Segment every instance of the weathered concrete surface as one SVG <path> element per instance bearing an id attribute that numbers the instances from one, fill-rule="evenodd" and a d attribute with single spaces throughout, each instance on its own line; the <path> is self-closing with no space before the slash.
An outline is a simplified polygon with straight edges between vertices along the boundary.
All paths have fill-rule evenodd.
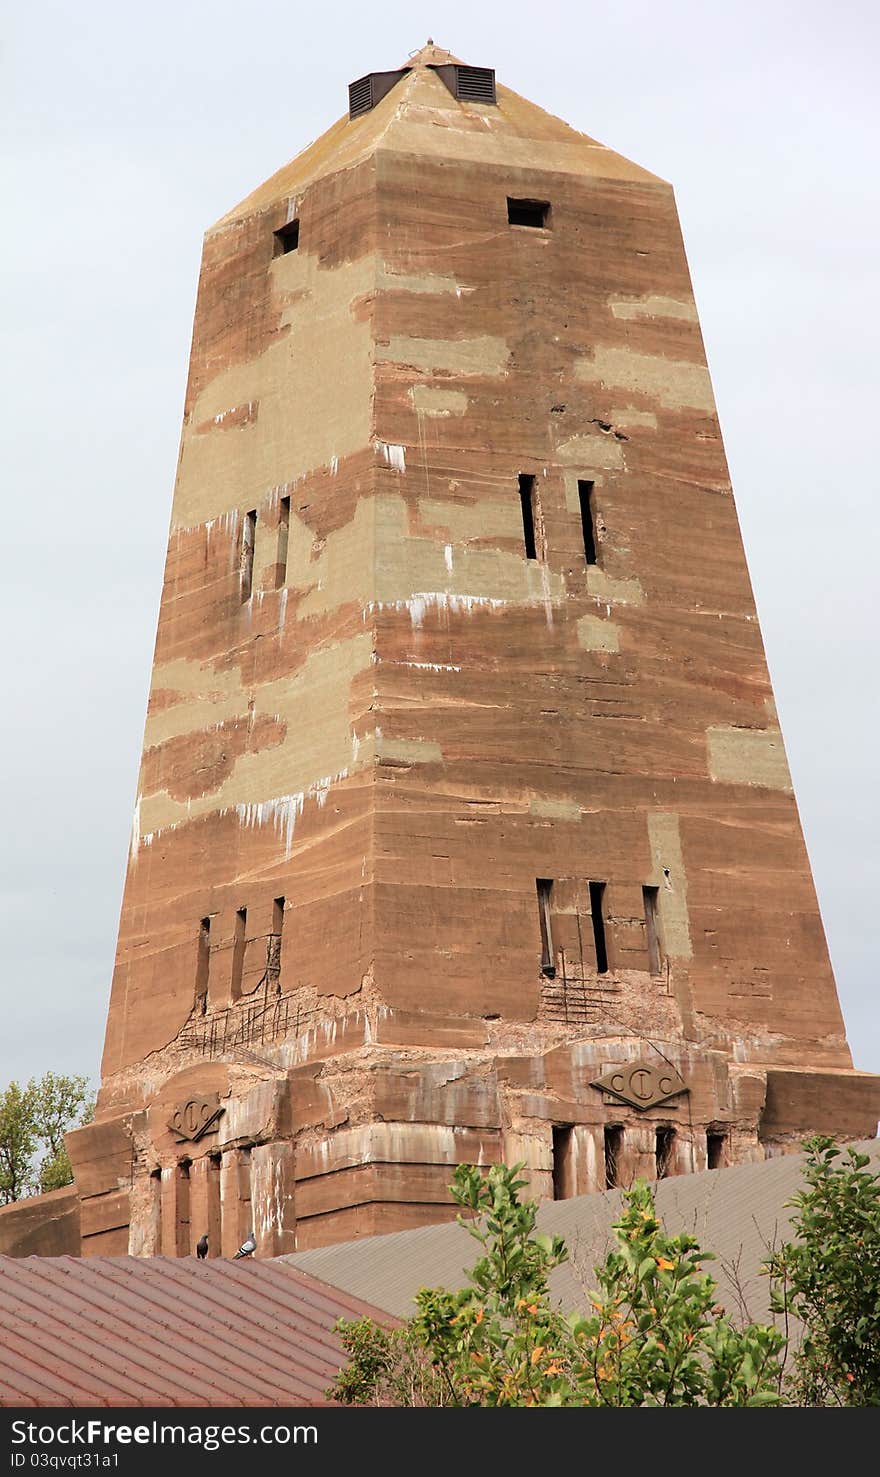
<path id="1" fill-rule="evenodd" d="M 700 1166 L 720 1133 L 729 1161 L 758 1155 L 807 1127 L 874 1132 L 878 1084 L 853 1073 L 779 730 L 671 187 L 501 87 L 497 107 L 457 102 L 430 67 L 444 56 L 431 49 L 368 116 L 342 121 L 210 230 L 205 243 L 151 694 L 95 1124 L 73 1135 L 87 1249 L 186 1252 L 205 1224 L 227 1254 L 255 1227 L 261 1254 L 451 1214 L 445 1188 L 455 1157 L 522 1155 L 539 1194 L 604 1185 L 608 1128 L 624 1132 L 617 1158 L 628 1173 L 657 1170 L 657 1128 L 675 1127 L 670 1173 Z M 690 1092 L 647 1117 L 604 1100 L 590 1074 L 660 1050 L 678 1062 Z M 176 1109 L 216 1100 L 223 1112 L 202 1139 L 178 1140 L 168 1126 Z M 549 201 L 549 229 L 509 226 L 507 196 Z M 549 961 L 543 974 L 536 879 L 551 879 Z M 519 476 L 531 476 L 536 558 L 525 557 Z M 786 1108 L 779 1072 L 808 1072 L 811 1089 Z M 590 482 L 596 563 L 587 563 L 580 497 Z M 279 256 L 274 232 L 298 218 L 299 249 Z M 595 938 L 601 906 L 609 969 L 600 972 Z M 656 939 L 650 939 L 644 888 L 656 889 Z"/>
<path id="2" fill-rule="evenodd" d="M 31 1197 L 0 1208 L 0 1255 L 13 1256 L 80 1256 L 81 1240 L 79 1198 L 75 1186 Z"/>

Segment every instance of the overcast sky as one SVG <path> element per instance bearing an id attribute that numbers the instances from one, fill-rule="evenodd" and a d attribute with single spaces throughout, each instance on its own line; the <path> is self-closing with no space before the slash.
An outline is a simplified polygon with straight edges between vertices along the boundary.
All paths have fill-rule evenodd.
<path id="1" fill-rule="evenodd" d="M 626 3 L 599 6 L 587 0 L 451 0 L 313 5 L 230 1 L 5 3 L 0 84 L 4 222 L 1 238 L 3 363 L 0 393 L 5 544 L 2 602 L 4 720 L 0 740 L 4 824 L 0 876 L 3 981 L 0 1083 L 51 1068 L 97 1076 L 145 714 L 203 230 L 346 110 L 348 82 L 367 71 L 395 67 L 430 36 L 474 64 L 495 66 L 499 80 L 674 183 L 780 715 L 856 1066 L 880 1072 L 878 786 L 878 238 L 878 9 L 873 0 Z"/>

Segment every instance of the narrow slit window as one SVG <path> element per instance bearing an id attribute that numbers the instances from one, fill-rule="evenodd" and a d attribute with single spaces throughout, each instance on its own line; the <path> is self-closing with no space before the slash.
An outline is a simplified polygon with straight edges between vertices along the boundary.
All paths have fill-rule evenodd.
<path id="1" fill-rule="evenodd" d="M 555 966 L 552 934 L 551 911 L 551 898 L 553 883 L 550 879 L 536 879 L 541 940 L 541 973 L 550 978 L 555 977 Z"/>
<path id="2" fill-rule="evenodd" d="M 596 882 L 590 881 L 589 886 L 590 903 L 595 949 L 597 972 L 601 974 L 608 972 L 608 958 L 606 936 L 606 928 L 604 912 L 606 883 L 602 882 Z"/>
<path id="3" fill-rule="evenodd" d="M 278 531 L 276 563 L 276 588 L 281 588 L 286 584 L 289 540 L 290 510 L 290 496 L 281 499 L 279 506 Z"/>
<path id="4" fill-rule="evenodd" d="M 662 971 L 662 962 L 658 921 L 658 906 L 659 888 L 646 886 L 642 888 L 643 893 L 647 951 L 649 968 L 651 975 L 660 975 Z"/>
<path id="5" fill-rule="evenodd" d="M 597 564 L 597 548 L 593 481 L 578 480 L 578 489 L 585 559 L 588 566 Z"/>
<path id="6" fill-rule="evenodd" d="M 727 1164 L 726 1147 L 727 1136 L 719 1132 L 707 1132 L 707 1167 L 711 1169 L 723 1168 Z"/>
<path id="7" fill-rule="evenodd" d="M 656 1176 L 658 1180 L 668 1177 L 672 1173 L 675 1142 L 675 1130 L 669 1127 L 661 1127 L 656 1130 L 655 1142 Z"/>
<path id="8" fill-rule="evenodd" d="M 553 1198 L 559 1200 L 569 1198 L 575 1193 L 574 1182 L 574 1163 L 573 1159 L 575 1145 L 572 1125 L 555 1125 L 552 1131 L 552 1152 Z"/>
<path id="9" fill-rule="evenodd" d="M 526 558 L 530 560 L 536 560 L 538 556 L 536 539 L 535 496 L 535 476 L 527 474 L 520 474 L 518 479 L 522 513 L 524 543 Z"/>
<path id="10" fill-rule="evenodd" d="M 620 1185 L 621 1162 L 623 1143 L 623 1128 L 618 1125 L 609 1125 L 604 1129 L 604 1146 L 605 1178 L 606 1188 L 614 1188 Z"/>
<path id="11" fill-rule="evenodd" d="M 253 573 L 257 518 L 257 513 L 254 509 L 245 515 L 242 531 L 242 539 L 240 563 L 240 586 L 242 603 L 246 603 L 251 597 L 253 585 Z"/>
<path id="12" fill-rule="evenodd" d="M 206 1223 L 202 1227 L 208 1238 L 208 1258 L 215 1258 L 221 1255 L 222 1241 L 221 1174 L 222 1158 L 219 1152 L 212 1152 L 208 1157 L 208 1168 L 205 1183 L 205 1199 Z M 193 1239 L 202 1234 L 197 1225 L 191 1224 L 191 1234 Z"/>
<path id="13" fill-rule="evenodd" d="M 274 233 L 275 248 L 274 256 L 281 256 L 297 250 L 299 245 L 299 219 L 294 219 Z"/>
<path id="14" fill-rule="evenodd" d="M 242 991 L 247 925 L 247 908 L 240 908 L 236 913 L 233 946 L 231 996 L 233 1001 L 240 998 Z"/>
<path id="15" fill-rule="evenodd" d="M 190 1174 L 191 1160 L 185 1159 L 178 1162 L 176 1175 L 175 1216 L 175 1255 L 187 1257 L 192 1251 L 190 1244 Z"/>
<path id="16" fill-rule="evenodd" d="M 281 959 L 285 901 L 283 897 L 273 899 L 273 913 L 272 934 L 270 934 L 267 962 L 267 973 L 269 985 L 277 995 L 281 990 Z"/>
<path id="17" fill-rule="evenodd" d="M 538 229 L 547 229 L 550 221 L 550 203 L 542 200 L 507 197 L 508 223 L 513 225 Z"/>
<path id="18" fill-rule="evenodd" d="M 199 933 L 195 994 L 197 1008 L 202 1015 L 206 1015 L 209 983 L 211 917 L 201 919 Z"/>

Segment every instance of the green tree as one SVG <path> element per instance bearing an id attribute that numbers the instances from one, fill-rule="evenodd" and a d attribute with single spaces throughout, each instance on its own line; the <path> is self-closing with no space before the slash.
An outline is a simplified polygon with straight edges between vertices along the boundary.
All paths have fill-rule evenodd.
<path id="1" fill-rule="evenodd" d="M 590 1297 L 590 1311 L 566 1319 L 550 1301 L 547 1277 L 568 1255 L 562 1238 L 535 1235 L 536 1205 L 519 1200 L 521 1167 L 494 1166 L 485 1176 L 474 1167 L 459 1166 L 451 1191 L 469 1218 L 458 1217 L 483 1250 L 461 1291 L 421 1290 L 415 1316 L 400 1328 L 386 1330 L 366 1319 L 338 1325 L 350 1361 L 328 1394 L 348 1404 L 640 1406 L 661 1405 L 753 1406 L 779 1403 L 781 1333 L 759 1324 L 737 1329 L 716 1301 L 716 1283 L 701 1267 L 708 1258 L 691 1235 L 667 1236 L 657 1219 L 649 1186 L 637 1183 L 625 1196 L 623 1210 L 614 1227 L 616 1244 L 596 1273 L 599 1289 Z"/>
<path id="2" fill-rule="evenodd" d="M 792 1199 L 794 1238 L 770 1258 L 767 1269 L 772 1279 L 773 1307 L 791 1327 L 793 1319 L 803 1327 L 799 1343 L 794 1337 L 793 1373 L 785 1389 L 791 1403 L 808 1406 L 880 1406 L 880 1175 L 869 1171 L 870 1158 L 851 1147 L 842 1153 L 830 1138 L 818 1136 L 806 1141 L 805 1189 Z"/>
<path id="3" fill-rule="evenodd" d="M 10 1203 L 35 1192 L 56 1189 L 72 1182 L 73 1176 L 63 1137 L 71 1127 L 91 1120 L 94 1105 L 89 1096 L 88 1079 L 84 1076 L 68 1076 L 47 1072 L 39 1079 L 31 1079 L 24 1088 L 14 1080 L 0 1097 L 0 1202 Z"/>
<path id="4" fill-rule="evenodd" d="M 33 1092 L 30 1084 L 24 1088 L 14 1080 L 0 1097 L 0 1198 L 4 1204 L 16 1201 L 28 1192 L 31 1183 L 32 1161 L 37 1149 L 37 1137 L 34 1124 L 34 1109 Z"/>
<path id="5" fill-rule="evenodd" d="M 73 1182 L 73 1175 L 64 1140 L 65 1133 L 74 1126 L 90 1121 L 93 1115 L 94 1104 L 90 1097 L 88 1079 L 81 1075 L 67 1076 L 54 1074 L 50 1071 L 38 1080 L 33 1080 L 29 1085 L 34 1094 L 34 1126 L 37 1137 L 46 1148 L 39 1167 L 39 1189 L 44 1192 L 62 1187 Z"/>

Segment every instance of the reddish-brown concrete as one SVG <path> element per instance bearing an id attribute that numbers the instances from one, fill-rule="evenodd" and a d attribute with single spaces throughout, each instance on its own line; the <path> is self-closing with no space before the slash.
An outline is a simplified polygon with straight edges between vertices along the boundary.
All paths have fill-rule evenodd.
<path id="1" fill-rule="evenodd" d="M 13 1257 L 79 1255 L 81 1243 L 81 1226 L 79 1194 L 75 1185 L 70 1187 L 27 1198 L 0 1208 L 0 1255 Z"/>
<path id="2" fill-rule="evenodd" d="M 140 1261 L 124 1257 L 47 1260 L 46 1255 L 19 1260 L 0 1256 L 0 1406 L 92 1407 L 303 1406 L 328 1404 L 326 1391 L 347 1358 L 336 1328 L 337 1321 L 371 1317 L 394 1323 L 382 1310 L 284 1264 L 263 1265 L 243 1260 L 231 1264 L 207 1265 L 194 1259 Z"/>
<path id="3" fill-rule="evenodd" d="M 431 67 L 443 56 L 430 47 L 369 115 L 340 123 L 219 223 L 206 237 L 153 679 L 96 1122 L 70 1136 L 83 1205 L 84 1249 L 179 1252 L 210 1221 L 231 1250 L 253 1222 L 264 1255 L 449 1215 L 446 1184 L 455 1161 L 524 1158 L 539 1194 L 605 1186 L 606 1127 L 622 1126 L 617 1175 L 655 1172 L 658 1128 L 675 1128 L 670 1173 L 704 1166 L 712 1133 L 731 1161 L 791 1147 L 809 1129 L 874 1132 L 880 1083 L 853 1072 L 775 710 L 671 187 L 500 87 L 497 106 L 457 102 Z M 688 1089 L 644 1112 L 591 1085 L 613 1066 L 670 1062 Z M 553 977 L 542 971 L 537 879 L 549 879 Z M 507 197 L 549 202 L 546 229 L 509 224 Z M 591 884 L 602 883 L 608 969 L 597 969 Z M 519 484 L 531 476 L 536 558 L 526 557 Z M 586 554 L 578 483 L 591 483 L 595 563 Z M 275 231 L 298 218 L 299 249 L 282 255 Z M 652 960 L 643 888 L 655 889 L 657 938 Z M 186 1109 L 192 1133 L 177 1136 L 168 1123 Z"/>

